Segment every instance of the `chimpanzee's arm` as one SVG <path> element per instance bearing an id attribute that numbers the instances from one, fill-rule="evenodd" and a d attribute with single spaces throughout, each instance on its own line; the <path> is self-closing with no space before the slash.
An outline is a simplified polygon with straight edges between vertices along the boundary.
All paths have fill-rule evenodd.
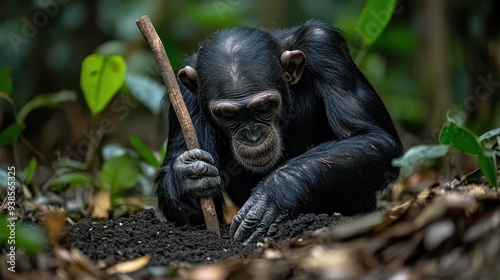
<path id="1" fill-rule="evenodd" d="M 391 159 L 401 154 L 400 142 L 383 131 L 375 130 L 337 141 L 326 142 L 285 163 L 263 180 L 255 189 L 251 197 L 238 213 L 232 224 L 232 232 L 237 240 L 247 239 L 247 243 L 273 229 L 272 225 L 281 219 L 280 215 L 286 215 L 308 212 L 330 213 L 339 212 L 346 215 L 374 210 L 375 202 L 375 192 L 397 176 L 398 170 L 391 166 Z"/>

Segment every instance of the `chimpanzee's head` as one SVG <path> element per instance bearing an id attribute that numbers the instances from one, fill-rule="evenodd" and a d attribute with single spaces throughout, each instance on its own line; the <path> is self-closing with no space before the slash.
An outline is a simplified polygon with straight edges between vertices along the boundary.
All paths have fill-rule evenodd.
<path id="1" fill-rule="evenodd" d="M 276 39 L 268 32 L 251 28 L 238 28 L 218 32 L 203 43 L 200 48 L 195 67 L 187 66 L 179 71 L 179 78 L 188 89 L 199 97 L 200 104 L 215 123 L 225 134 L 232 144 L 233 156 L 246 168 L 254 172 L 265 173 L 280 160 L 283 150 L 281 131 L 289 110 L 290 97 L 289 86 L 298 82 L 303 71 L 305 60 L 304 54 L 300 50 L 282 51 Z"/>

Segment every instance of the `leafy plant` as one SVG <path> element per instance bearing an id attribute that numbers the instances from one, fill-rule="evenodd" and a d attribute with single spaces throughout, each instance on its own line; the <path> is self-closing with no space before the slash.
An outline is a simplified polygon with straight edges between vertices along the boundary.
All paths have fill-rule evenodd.
<path id="1" fill-rule="evenodd" d="M 99 196 L 108 200 L 110 206 L 124 203 L 124 193 L 140 185 L 145 190 L 150 190 L 151 178 L 161 162 L 158 157 L 164 157 L 165 149 L 161 151 L 159 156 L 150 150 L 138 137 L 132 136 L 131 143 L 135 150 L 129 150 L 115 144 L 104 145 L 102 152 L 102 162 L 97 161 L 94 155 L 100 151 L 100 140 L 89 143 L 89 151 L 83 163 L 67 158 L 58 158 L 53 166 L 55 172 L 53 178 L 46 184 L 45 193 L 37 193 L 37 203 L 58 203 L 62 202 L 54 192 L 65 192 L 68 188 L 75 189 L 85 188 L 98 193 L 108 192 L 108 196 Z M 126 65 L 124 59 L 117 55 L 111 55 L 91 54 L 82 63 L 82 69 L 80 82 L 85 99 L 94 119 L 91 123 L 97 124 L 96 117 L 109 103 L 112 98 L 125 84 Z M 24 122 L 29 113 L 35 109 L 44 106 L 55 106 L 62 102 L 77 100 L 74 92 L 64 90 L 53 94 L 44 94 L 36 96 L 16 112 L 13 99 L 11 98 L 12 82 L 9 69 L 2 69 L 0 73 L 0 97 L 11 104 L 15 117 L 15 122 L 0 132 L 0 144 L 5 145 L 11 144 L 15 146 L 26 126 Z M 130 79 L 130 93 L 142 96 L 144 103 L 155 115 L 159 115 L 159 106 L 164 90 L 157 82 L 153 83 L 147 77 L 137 76 Z M 35 171 L 38 165 L 36 158 L 32 158 L 25 169 L 16 174 L 16 187 L 22 189 L 28 199 L 33 198 L 27 186 L 31 183 Z M 87 212 L 93 201 L 88 201 L 88 195 L 85 200 L 79 203 L 82 213 Z M 8 175 L 0 170 L 0 178 Z M 155 99 L 151 100 L 151 92 L 153 88 Z"/>
<path id="2" fill-rule="evenodd" d="M 498 188 L 498 181 L 496 164 L 495 153 L 491 150 L 485 148 L 483 144 L 479 141 L 479 137 L 465 128 L 459 126 L 454 122 L 447 122 L 441 131 L 440 136 L 440 143 L 446 144 L 459 151 L 469 154 L 477 156 L 480 168 L 490 185 Z"/>
<path id="3" fill-rule="evenodd" d="M 130 136 L 131 146 L 136 150 L 130 150 L 114 143 L 108 143 L 101 147 L 100 139 L 89 144 L 87 155 L 83 163 L 64 158 L 58 159 L 56 166 L 56 174 L 50 190 L 63 191 L 69 188 L 91 188 L 94 194 L 93 201 L 88 201 L 85 207 L 93 207 L 92 213 L 97 217 L 106 217 L 111 208 L 126 205 L 126 194 L 139 186 L 150 191 L 151 179 L 156 169 L 160 166 L 160 160 L 137 136 Z M 129 90 L 140 101 L 156 115 L 159 113 L 159 106 L 164 90 L 159 84 L 146 77 L 140 76 L 128 75 L 126 80 L 126 65 L 124 59 L 117 55 L 92 54 L 83 60 L 80 82 L 87 104 L 93 116 L 93 124 L 97 123 L 97 115 L 105 108 L 120 89 Z M 91 168 L 98 152 L 102 150 L 102 160 L 97 168 Z M 165 154 L 162 148 L 160 157 Z M 155 100 L 150 99 L 152 93 Z"/>
<path id="4" fill-rule="evenodd" d="M 498 148 L 500 144 L 500 129 L 496 129 L 486 133 L 479 137 L 469 130 L 458 125 L 453 121 L 448 121 L 441 130 L 439 139 L 442 145 L 419 145 L 411 148 L 401 157 L 393 160 L 392 165 L 402 167 L 406 173 L 415 166 L 420 164 L 425 160 L 439 158 L 446 156 L 451 148 L 464 153 L 477 156 L 480 169 L 470 174 L 470 177 L 466 178 L 468 182 L 472 177 L 476 178 L 480 175 L 484 175 L 491 186 L 498 188 L 498 183 L 497 158 L 500 158 L 500 152 Z M 485 143 L 488 143 L 487 147 Z"/>

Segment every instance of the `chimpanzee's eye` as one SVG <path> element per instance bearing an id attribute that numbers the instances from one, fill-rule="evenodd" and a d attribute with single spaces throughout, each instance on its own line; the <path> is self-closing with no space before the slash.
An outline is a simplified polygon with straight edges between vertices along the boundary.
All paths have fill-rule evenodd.
<path id="1" fill-rule="evenodd" d="M 219 115 L 225 118 L 230 119 L 235 118 L 237 116 L 237 112 L 235 111 L 225 110 L 222 110 L 218 111 Z"/>
<path id="2" fill-rule="evenodd" d="M 270 108 L 270 103 L 268 102 L 265 103 L 260 105 L 255 108 L 255 111 L 259 113 L 264 113 L 268 112 L 268 111 Z"/>

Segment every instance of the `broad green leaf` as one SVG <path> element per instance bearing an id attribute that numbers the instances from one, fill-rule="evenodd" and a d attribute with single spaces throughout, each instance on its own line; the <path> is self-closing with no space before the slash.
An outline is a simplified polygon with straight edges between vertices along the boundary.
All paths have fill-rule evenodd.
<path id="1" fill-rule="evenodd" d="M 33 176 L 38 164 L 36 158 L 34 157 L 32 157 L 28 164 L 26 171 L 25 179 L 25 183 L 28 184 L 30 184 L 32 180 Z"/>
<path id="2" fill-rule="evenodd" d="M 364 46 L 368 47 L 375 43 L 389 22 L 396 6 L 396 0 L 367 0 L 367 1 L 355 27 L 354 32 L 357 34 L 354 36 L 359 36 Z"/>
<path id="3" fill-rule="evenodd" d="M 392 165 L 394 166 L 405 167 L 415 165 L 421 163 L 422 160 L 439 158 L 443 157 L 447 154 L 449 150 L 449 146 L 445 145 L 419 145 L 410 148 L 406 151 L 404 155 L 398 158 L 392 160 Z"/>
<path id="4" fill-rule="evenodd" d="M 490 155 L 479 154 L 478 159 L 479 165 L 484 175 L 488 181 L 491 186 L 498 187 L 498 182 L 496 164 L 494 156 L 494 154 L 492 158 Z"/>
<path id="5" fill-rule="evenodd" d="M 53 186 L 57 188 L 59 188 L 68 185 L 75 188 L 88 186 L 92 184 L 93 180 L 91 176 L 89 174 L 82 172 L 75 172 L 71 173 L 65 174 L 59 177 L 53 182 Z"/>
<path id="6" fill-rule="evenodd" d="M 22 107 L 18 114 L 17 122 L 20 124 L 24 123 L 24 121 L 28 114 L 33 110 L 40 107 L 47 106 L 54 106 L 62 102 L 69 101 L 77 101 L 77 96 L 75 92 L 67 90 L 63 90 L 53 94 L 42 94 L 35 97 L 30 101 Z"/>
<path id="7" fill-rule="evenodd" d="M 131 75 L 127 75 L 125 82 L 130 89 L 132 94 L 146 107 L 154 114 L 158 114 L 162 108 L 162 101 L 165 94 L 165 89 L 162 85 L 151 78 L 147 76 Z"/>
<path id="8" fill-rule="evenodd" d="M 132 146 L 148 163 L 157 168 L 161 166 L 158 160 L 154 155 L 152 151 L 145 145 L 141 139 L 134 135 L 130 136 L 130 141 Z"/>
<path id="9" fill-rule="evenodd" d="M 0 70 L 0 92 L 3 92 L 10 95 L 12 92 L 12 84 L 11 69 L 9 68 L 4 68 Z"/>
<path id="10" fill-rule="evenodd" d="M 464 153 L 475 155 L 479 155 L 483 153 L 483 147 L 479 142 L 477 136 L 472 132 L 465 128 L 458 126 L 454 121 L 448 121 L 440 132 L 440 142 L 443 144 L 449 145 L 453 148 Z"/>
<path id="11" fill-rule="evenodd" d="M 132 157 L 128 155 L 123 155 L 123 156 L 109 160 L 104 163 L 102 168 L 100 182 L 101 180 L 101 187 L 109 190 L 112 195 L 117 193 L 121 191 L 129 189 L 133 187 L 137 184 L 139 175 L 139 166 L 137 160 Z"/>
<path id="12" fill-rule="evenodd" d="M 83 62 L 82 65 L 80 80 L 80 84 L 83 91 L 86 102 L 90 109 L 92 114 L 96 115 L 103 110 L 122 86 L 124 82 L 126 71 L 126 64 L 123 58 L 119 55 L 107 56 L 97 54 L 93 54 L 86 57 Z"/>
<path id="13" fill-rule="evenodd" d="M 14 144 L 17 140 L 22 131 L 25 127 L 25 126 L 26 125 L 22 124 L 13 123 L 0 133 L 0 145 L 5 145 Z"/>

